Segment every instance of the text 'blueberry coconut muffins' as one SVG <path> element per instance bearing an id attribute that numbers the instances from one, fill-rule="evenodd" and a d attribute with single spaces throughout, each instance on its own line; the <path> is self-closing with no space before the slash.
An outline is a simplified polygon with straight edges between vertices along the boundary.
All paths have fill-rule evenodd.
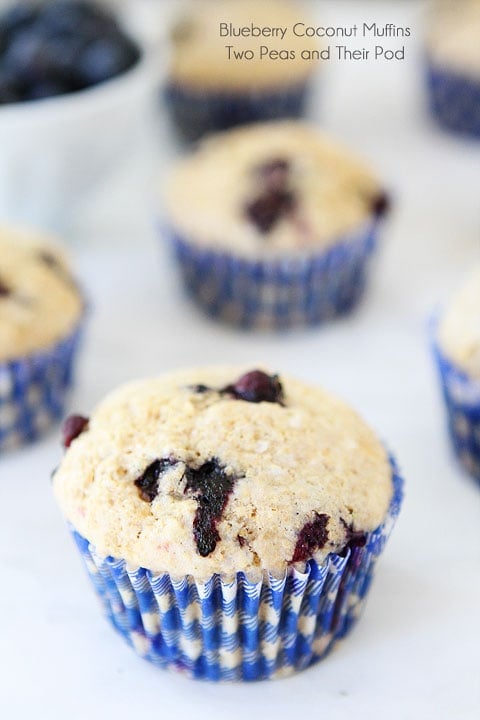
<path id="1" fill-rule="evenodd" d="M 439 123 L 448 130 L 480 138 L 480 0 L 439 0 L 434 5 L 428 20 L 427 45 L 426 49 L 427 63 L 427 77 L 431 111 Z"/>
<path id="2" fill-rule="evenodd" d="M 84 307 L 82 297 L 60 252 L 46 240 L 41 237 L 0 227 L 0 451 L 34 440 L 55 420 L 63 415 L 67 391 L 71 385 L 74 359 L 78 343 Z"/>
<path id="3" fill-rule="evenodd" d="M 305 6 L 301 3 L 283 0 L 195 0 L 185 7 L 171 33 L 172 49 L 166 99 L 175 128 L 185 140 L 196 140 L 208 133 L 226 129 L 239 124 L 289 117 L 298 117 L 303 114 L 311 79 L 318 66 L 319 43 L 312 38 L 297 36 L 292 29 L 299 23 L 308 24 L 304 14 Z M 277 29 L 282 28 L 286 35 L 276 34 L 265 36 L 273 27 Z"/>
<path id="4" fill-rule="evenodd" d="M 369 262 L 376 244 L 380 222 L 388 206 L 387 196 L 373 173 L 347 149 L 309 125 L 289 121 L 254 125 L 225 132 L 207 140 L 175 169 L 166 193 L 167 236 L 171 239 L 187 291 L 210 316 L 248 328 L 281 328 L 316 324 L 350 311 L 356 305 L 364 290 Z"/>
<path id="5" fill-rule="evenodd" d="M 212 367 L 182 371 L 125 385 L 104 400 L 89 419 L 73 415 L 65 425 L 66 453 L 54 477 L 54 493 L 69 523 L 94 586 L 111 623 L 136 651 L 159 667 L 179 670 L 194 678 L 214 680 L 254 680 L 285 676 L 317 662 L 349 631 L 358 616 L 371 582 L 373 570 L 398 514 L 402 497 L 402 483 L 394 464 L 372 432 L 348 406 L 322 390 L 287 377 L 236 367 Z"/>
<path id="6" fill-rule="evenodd" d="M 455 453 L 466 470 L 480 482 L 480 265 L 469 276 L 464 285 L 458 292 L 435 325 L 434 350 L 442 384 L 443 393 L 447 409 L 449 430 Z"/>

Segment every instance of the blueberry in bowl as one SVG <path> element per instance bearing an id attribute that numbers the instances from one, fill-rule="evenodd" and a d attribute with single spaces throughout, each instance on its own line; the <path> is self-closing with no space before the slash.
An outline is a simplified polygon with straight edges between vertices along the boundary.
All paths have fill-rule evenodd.
<path id="1" fill-rule="evenodd" d="M 26 101 L 66 94 L 87 88 L 115 77 L 133 67 L 140 59 L 140 51 L 136 43 L 126 35 L 114 17 L 106 10 L 96 4 L 86 0 L 56 0 L 44 4 L 22 3 L 13 5 L 0 18 L 0 104 Z"/>
<path id="2" fill-rule="evenodd" d="M 75 218 L 80 216 L 79 207 L 95 195 L 99 183 L 148 131 L 156 81 L 151 49 L 125 31 L 119 18 L 101 4 L 87 0 L 52 0 L 48 2 L 29 2 L 11 3 L 0 16 L 0 144 L 2 148 L 2 163 L 0 167 L 0 214 L 6 221 L 38 226 L 68 235 L 75 231 Z"/>

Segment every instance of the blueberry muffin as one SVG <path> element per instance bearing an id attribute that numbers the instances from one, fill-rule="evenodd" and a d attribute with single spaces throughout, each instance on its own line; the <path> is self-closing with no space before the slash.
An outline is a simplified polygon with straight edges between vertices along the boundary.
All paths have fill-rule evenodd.
<path id="1" fill-rule="evenodd" d="M 297 3 L 288 0 L 194 0 L 185 9 L 171 32 L 171 59 L 166 94 L 167 103 L 175 127 L 183 138 L 189 141 L 196 140 L 209 132 L 223 130 L 239 124 L 289 117 L 297 117 L 303 114 L 311 79 L 318 66 L 320 48 L 314 39 L 295 35 L 292 28 L 298 23 L 308 24 Z M 267 38 L 259 32 L 273 27 L 276 34 Z M 237 33 L 247 31 L 248 35 Z"/>
<path id="2" fill-rule="evenodd" d="M 399 511 L 403 484 L 380 442 L 351 408 L 322 390 L 284 376 L 234 367 L 212 367 L 178 372 L 161 377 L 132 383 L 107 396 L 89 419 L 75 415 L 65 424 L 66 453 L 54 477 L 54 493 L 70 525 L 92 580 L 113 625 L 142 656 L 159 666 L 177 669 L 197 678 L 252 680 L 286 675 L 316 662 L 349 630 L 359 613 L 371 579 L 373 568 Z"/>
<path id="3" fill-rule="evenodd" d="M 83 311 L 82 297 L 66 263 L 59 250 L 41 237 L 17 232 L 7 228 L 0 228 L 0 451 L 36 438 L 55 420 L 63 414 L 66 393 L 71 384 L 74 357 L 77 347 Z"/>
<path id="4" fill-rule="evenodd" d="M 468 472 L 480 482 L 480 265 L 470 275 L 464 285 L 454 297 L 440 319 L 436 328 L 434 348 L 447 409 L 449 430 L 455 453 Z"/>
<path id="5" fill-rule="evenodd" d="M 426 54 L 427 58 L 427 76 L 431 111 L 439 123 L 448 130 L 465 134 L 480 139 L 480 0 L 437 0 L 429 19 Z"/>
<path id="6" fill-rule="evenodd" d="M 380 183 L 371 171 L 349 151 L 313 127 L 293 120 L 249 126 L 225 132 L 207 140 L 175 169 L 166 193 L 167 236 L 171 239 L 187 289 L 198 304 L 212 316 L 247 327 L 279 328 L 314 324 L 349 311 L 357 304 L 365 285 L 366 275 L 380 223 L 388 207 L 388 199 Z"/>

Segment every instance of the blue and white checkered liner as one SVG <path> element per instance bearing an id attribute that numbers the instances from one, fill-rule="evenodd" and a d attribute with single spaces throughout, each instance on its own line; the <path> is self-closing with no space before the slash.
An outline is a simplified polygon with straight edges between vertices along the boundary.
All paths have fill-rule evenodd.
<path id="1" fill-rule="evenodd" d="M 277 329 L 315 325 L 351 311 L 359 301 L 365 288 L 368 264 L 376 244 L 378 221 L 372 221 L 359 234 L 311 256 L 256 260 L 238 257 L 213 249 L 207 249 L 188 241 L 172 232 L 166 232 L 171 237 L 185 287 L 189 295 L 212 317 L 244 328 Z"/>
<path id="2" fill-rule="evenodd" d="M 431 111 L 441 125 L 451 131 L 465 134 L 480 139 L 480 77 L 477 79 L 451 72 L 447 69 L 428 65 L 427 70 L 427 78 L 430 106 Z"/>
<path id="3" fill-rule="evenodd" d="M 298 118 L 304 114 L 308 85 L 304 84 L 280 90 L 264 91 L 230 95 L 222 92 L 198 92 L 170 84 L 165 91 L 165 98 L 174 126 L 182 138 L 191 143 L 210 133 L 224 130 L 242 124 L 288 118 Z"/>
<path id="4" fill-rule="evenodd" d="M 434 340 L 433 349 L 441 380 L 443 396 L 446 404 L 449 431 L 454 450 L 456 455 L 467 472 L 480 482 L 480 381 L 470 378 L 444 355 Z"/>
<path id="5" fill-rule="evenodd" d="M 78 326 L 72 334 L 49 349 L 15 360 L 0 362 L 0 452 L 37 439 L 53 422 L 60 419 L 64 413 L 64 409 L 67 392 L 72 383 L 74 360 L 80 337 L 81 330 Z"/>
<path id="6" fill-rule="evenodd" d="M 256 680 L 283 677 L 310 666 L 326 655 L 336 641 L 344 637 L 356 622 L 370 586 L 375 564 L 384 547 L 399 512 L 403 496 L 403 482 L 392 459 L 394 493 L 385 523 L 368 535 L 366 547 L 346 551 L 345 556 L 330 554 L 322 566 L 309 560 L 303 573 L 292 568 L 282 579 L 267 575 L 258 582 L 252 582 L 241 572 L 230 582 L 215 574 L 205 582 L 196 581 L 191 575 L 175 579 L 168 574 L 153 574 L 145 569 L 130 569 L 123 560 L 99 556 L 89 542 L 72 528 L 73 534 L 97 593 L 113 626 L 142 657 L 162 668 L 174 669 L 197 679 L 220 680 Z"/>

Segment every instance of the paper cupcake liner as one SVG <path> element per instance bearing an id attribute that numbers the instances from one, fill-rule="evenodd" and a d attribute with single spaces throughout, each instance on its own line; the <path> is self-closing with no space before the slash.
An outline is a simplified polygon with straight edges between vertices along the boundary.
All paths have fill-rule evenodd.
<path id="1" fill-rule="evenodd" d="M 463 371 L 446 357 L 436 342 L 433 340 L 433 350 L 441 381 L 442 392 L 446 406 L 449 433 L 454 451 L 460 462 L 467 472 L 480 482 L 480 381 L 471 378 Z"/>
<path id="2" fill-rule="evenodd" d="M 352 311 L 359 301 L 365 288 L 369 261 L 377 243 L 378 222 L 374 221 L 356 235 L 337 243 L 329 249 L 307 256 L 254 260 L 199 246 L 172 232 L 167 233 L 171 239 L 187 293 L 211 317 L 245 328 L 274 329 L 315 325 Z"/>
<path id="3" fill-rule="evenodd" d="M 428 63 L 427 72 L 427 80 L 431 113 L 443 127 L 451 131 L 466 134 L 480 139 L 480 77 L 477 79 L 452 72 L 445 68 L 440 68 Z"/>
<path id="4" fill-rule="evenodd" d="M 80 324 L 70 335 L 50 348 L 15 360 L 0 362 L 0 452 L 37 439 L 52 423 L 63 417 L 67 393 L 72 384 L 75 357 L 81 334 Z"/>
<path id="5" fill-rule="evenodd" d="M 98 596 L 111 623 L 140 656 L 160 667 L 180 671 L 193 678 L 213 680 L 256 680 L 282 677 L 304 669 L 324 657 L 336 642 L 347 634 L 357 620 L 370 586 L 375 564 L 386 543 L 399 512 L 403 494 L 403 482 L 392 459 L 394 493 L 386 520 L 379 528 L 367 534 L 365 547 L 348 548 L 344 555 L 330 554 L 321 566 L 312 560 L 307 563 L 304 572 L 292 568 L 280 579 L 265 573 L 262 580 L 253 582 L 241 572 L 229 581 L 216 574 L 204 582 L 189 576 L 174 578 L 167 573 L 155 574 L 143 568 L 132 569 L 121 559 L 100 556 L 88 541 L 72 528 L 72 532 Z"/>
<path id="6" fill-rule="evenodd" d="M 174 126 L 181 137 L 188 142 L 193 142 L 210 133 L 224 130 L 242 124 L 286 118 L 300 118 L 304 113 L 308 91 L 308 81 L 298 85 L 279 90 L 262 91 L 231 94 L 224 92 L 198 92 L 172 84 L 168 85 L 165 91 L 165 99 Z"/>

